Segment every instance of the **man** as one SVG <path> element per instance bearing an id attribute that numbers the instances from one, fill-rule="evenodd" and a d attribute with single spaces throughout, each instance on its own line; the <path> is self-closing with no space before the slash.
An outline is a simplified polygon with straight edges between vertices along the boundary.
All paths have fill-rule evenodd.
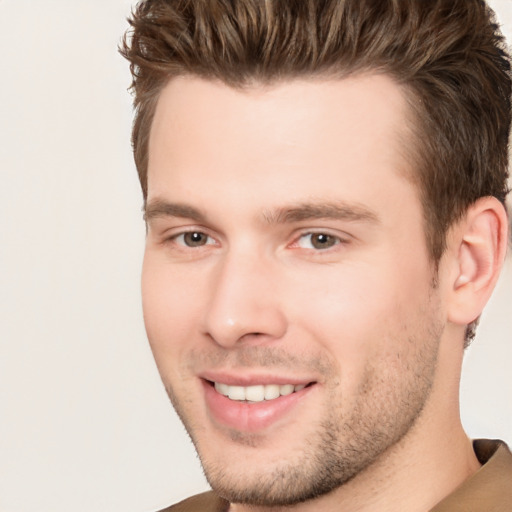
<path id="1" fill-rule="evenodd" d="M 213 492 L 187 500 L 166 510 L 259 511 L 499 511 L 512 510 L 512 456 L 503 442 L 468 440 L 459 420 L 458 387 L 464 349 L 473 337 L 477 321 L 497 281 L 507 246 L 507 145 L 510 122 L 510 64 L 491 11 L 479 0 L 236 0 L 148 0 L 140 3 L 132 17 L 133 34 L 122 50 L 133 66 L 136 115 L 133 134 L 134 151 L 144 196 L 147 241 L 143 272 L 143 304 L 147 333 L 164 385 L 198 452 Z"/>

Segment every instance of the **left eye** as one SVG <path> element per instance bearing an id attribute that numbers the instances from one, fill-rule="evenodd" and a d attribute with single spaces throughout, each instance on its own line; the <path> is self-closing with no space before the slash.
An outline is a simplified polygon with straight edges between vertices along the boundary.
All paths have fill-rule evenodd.
<path id="1" fill-rule="evenodd" d="M 206 245 L 214 243 L 212 238 L 204 233 L 196 231 L 192 231 L 183 233 L 175 237 L 175 240 L 181 245 L 192 248 L 196 247 L 200 247 Z"/>
<path id="2" fill-rule="evenodd" d="M 328 249 L 340 243 L 340 238 L 329 234 L 323 233 L 310 233 L 302 235 L 299 239 L 297 243 L 301 248 L 310 249 L 322 250 L 323 249 Z"/>

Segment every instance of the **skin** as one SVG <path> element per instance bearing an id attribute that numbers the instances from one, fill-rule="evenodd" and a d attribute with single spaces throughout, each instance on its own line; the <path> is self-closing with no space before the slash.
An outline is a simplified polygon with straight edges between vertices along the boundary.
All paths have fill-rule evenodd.
<path id="1" fill-rule="evenodd" d="M 407 176 L 413 170 L 399 149 L 407 138 L 407 107 L 401 89 L 385 76 L 361 76 L 340 80 L 295 80 L 268 87 L 258 86 L 242 91 L 191 76 L 173 79 L 161 93 L 151 132 L 146 217 L 148 230 L 143 272 L 143 306 L 147 333 L 162 380 L 197 449 L 212 487 L 232 502 L 230 511 L 279 510 L 288 503 L 295 510 L 395 511 L 397 500 L 404 511 L 426 511 L 479 467 L 459 421 L 458 389 L 465 325 L 478 316 L 492 288 L 504 250 L 490 238 L 506 238 L 504 216 L 494 202 L 483 203 L 449 232 L 448 248 L 436 275 L 426 247 L 419 193 Z M 251 383 L 268 380 L 310 383 L 290 410 L 261 428 L 248 421 L 235 427 L 218 420 L 205 397 L 205 375 L 250 379 Z M 473 284 L 486 281 L 479 296 Z M 474 238 L 463 242 L 471 227 Z M 498 247 L 495 258 L 487 247 Z M 481 252 L 472 248 L 481 240 Z"/>

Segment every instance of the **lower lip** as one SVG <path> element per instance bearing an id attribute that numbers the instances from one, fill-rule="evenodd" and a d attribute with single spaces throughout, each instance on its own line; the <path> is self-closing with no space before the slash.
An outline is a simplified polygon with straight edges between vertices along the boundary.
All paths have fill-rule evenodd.
<path id="1" fill-rule="evenodd" d="M 217 422 L 229 428 L 241 431 L 254 432 L 270 427 L 286 417 L 311 390 L 315 386 L 309 386 L 297 392 L 271 400 L 253 403 L 232 400 L 216 391 L 211 383 L 203 380 L 203 385 L 205 393 L 205 398 L 207 407 L 213 419 Z"/>

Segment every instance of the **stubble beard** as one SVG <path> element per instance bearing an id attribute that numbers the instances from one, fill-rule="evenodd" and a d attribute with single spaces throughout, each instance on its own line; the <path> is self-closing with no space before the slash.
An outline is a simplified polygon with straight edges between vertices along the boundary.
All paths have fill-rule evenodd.
<path id="1" fill-rule="evenodd" d="M 202 443 L 208 443 L 208 439 L 201 439 L 200 428 L 196 428 L 171 388 L 166 388 L 173 404 L 198 452 L 206 478 L 214 491 L 229 502 L 264 507 L 292 506 L 330 493 L 363 472 L 409 433 L 419 418 L 430 394 L 436 370 L 438 350 L 442 327 L 434 321 L 419 338 L 409 339 L 408 344 L 414 352 L 405 357 L 399 370 L 379 361 L 367 367 L 357 404 L 348 417 L 338 404 L 343 402 L 333 383 L 324 406 L 325 415 L 316 425 L 316 431 L 311 435 L 304 435 L 298 455 L 263 468 L 258 472 L 253 471 L 249 457 L 247 462 L 248 470 L 244 474 L 230 472 L 230 460 L 215 460 L 203 454 Z M 258 441 L 254 436 L 233 432 L 230 441 L 257 449 Z M 333 363 L 323 362 L 329 367 Z"/>

